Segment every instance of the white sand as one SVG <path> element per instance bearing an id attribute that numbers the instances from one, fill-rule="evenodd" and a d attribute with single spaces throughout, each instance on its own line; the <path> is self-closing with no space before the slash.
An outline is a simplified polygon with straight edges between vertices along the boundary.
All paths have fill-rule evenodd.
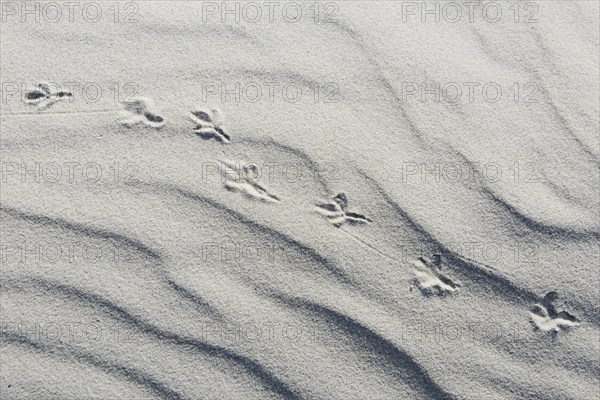
<path id="1" fill-rule="evenodd" d="M 255 24 L 250 3 L 228 2 L 227 7 L 240 10 L 221 21 L 223 3 L 184 1 L 95 2 L 104 14 L 95 22 L 83 17 L 78 2 L 71 23 L 65 5 L 57 24 L 52 6 L 34 1 L 41 13 L 24 21 L 20 2 L 2 1 L 1 50 L 2 231 L 0 398 L 5 399 L 254 399 L 277 398 L 330 399 L 597 399 L 600 371 L 599 248 L 599 5 L 593 1 L 497 2 L 503 14 L 495 24 L 482 18 L 482 4 L 456 22 L 421 20 L 422 2 L 302 2 L 303 13 L 294 23 L 292 3 L 276 3 L 272 22 L 266 5 L 259 2 L 263 15 Z M 462 98 L 453 104 L 425 92 L 436 82 L 451 91 L 462 87 Z M 35 105 L 25 102 L 25 92 L 41 82 L 59 83 Z M 153 101 L 147 108 L 120 104 L 139 97 Z M 551 306 L 542 298 L 553 290 L 560 296 Z M 192 110 L 207 109 L 208 118 L 190 118 Z M 314 9 L 332 17 L 315 23 Z M 522 20 L 534 10 L 536 22 Z M 133 10 L 137 22 L 124 23 Z M 468 85 L 474 85 L 473 100 L 468 99 Z M 431 259 L 441 253 L 441 269 Z M 493 102 L 498 86 L 503 94 Z"/>

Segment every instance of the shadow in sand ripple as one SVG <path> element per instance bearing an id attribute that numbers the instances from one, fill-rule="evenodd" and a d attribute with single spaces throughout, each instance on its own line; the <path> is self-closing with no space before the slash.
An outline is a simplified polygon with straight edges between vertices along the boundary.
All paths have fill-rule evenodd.
<path id="1" fill-rule="evenodd" d="M 173 292 L 180 297 L 190 302 L 200 311 L 207 313 L 210 317 L 219 319 L 223 318 L 219 310 L 196 294 L 179 284 L 169 277 L 167 273 L 162 267 L 164 262 L 163 257 L 159 251 L 155 250 L 138 240 L 113 231 L 101 229 L 82 224 L 71 222 L 58 218 L 54 218 L 42 215 L 26 213 L 11 207 L 0 207 L 0 211 L 18 220 L 29 222 L 47 227 L 49 226 L 94 239 L 106 240 L 117 244 L 122 247 L 141 254 L 152 261 L 157 268 L 156 271 L 160 277 Z"/>
<path id="2" fill-rule="evenodd" d="M 2 206 L 0 211 L 17 219 L 43 225 L 48 225 L 73 232 L 88 237 L 109 240 L 131 248 L 143 254 L 151 259 L 157 260 L 161 260 L 161 255 L 156 251 L 150 248 L 139 241 L 117 233 L 110 231 L 96 228 L 71 222 L 58 218 L 54 218 L 42 215 L 32 214 L 23 212 L 14 208 Z"/>
<path id="3" fill-rule="evenodd" d="M 261 364 L 247 357 L 220 346 L 210 344 L 197 339 L 180 335 L 167 331 L 144 320 L 118 305 L 103 297 L 72 286 L 41 279 L 32 279 L 25 282 L 4 281 L 0 283 L 0 288 L 4 290 L 17 289 L 15 290 L 30 289 L 41 292 L 49 296 L 61 297 L 80 304 L 100 310 L 117 320 L 142 333 L 153 337 L 158 340 L 179 346 L 229 362 L 242 367 L 267 389 L 287 399 L 297 399 L 301 397 Z"/>
<path id="4" fill-rule="evenodd" d="M 556 236 L 563 240 L 567 239 L 576 240 L 582 240 L 587 239 L 598 240 L 600 237 L 600 233 L 596 230 L 586 230 L 578 231 L 540 222 L 533 219 L 524 214 L 515 207 L 487 188 L 483 188 L 483 192 L 496 204 L 511 215 L 517 221 L 531 231 L 541 233 L 550 236 Z"/>
<path id="5" fill-rule="evenodd" d="M 2 336 L 3 342 L 10 343 L 30 349 L 47 355 L 52 353 L 52 356 L 67 360 L 73 360 L 90 365 L 97 368 L 118 378 L 127 380 L 143 387 L 161 399 L 175 400 L 182 399 L 182 396 L 176 391 L 170 388 L 165 384 L 153 378 L 149 375 L 132 368 L 126 367 L 100 358 L 92 354 L 79 350 L 75 351 L 64 347 L 51 346 L 32 340 L 25 336 L 7 332 L 4 332 Z"/>
<path id="6" fill-rule="evenodd" d="M 334 325 L 346 334 L 358 338 L 352 342 L 361 347 L 364 352 L 376 354 L 378 360 L 383 363 L 392 365 L 413 388 L 429 399 L 447 400 L 456 398 L 447 392 L 430 377 L 428 371 L 416 361 L 413 357 L 384 337 L 349 316 L 325 306 L 307 300 L 278 296 L 278 299 L 291 308 L 298 308 L 303 309 L 317 316 Z"/>

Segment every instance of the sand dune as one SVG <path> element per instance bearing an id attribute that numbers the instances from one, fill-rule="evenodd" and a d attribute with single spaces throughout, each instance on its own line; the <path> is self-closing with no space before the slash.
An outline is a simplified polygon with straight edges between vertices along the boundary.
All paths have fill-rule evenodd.
<path id="1" fill-rule="evenodd" d="M 421 2 L 354 2 L 302 3 L 302 14 L 293 18 L 294 3 L 279 3 L 272 22 L 265 11 L 258 19 L 247 2 L 228 2 L 233 14 L 220 14 L 225 3 L 146 1 L 98 3 L 104 14 L 94 23 L 79 14 L 52 24 L 41 10 L 40 22 L 24 19 L 18 2 L 2 2 L 1 221 L 2 225 L 0 398 L 13 399 L 264 399 L 269 398 L 312 399 L 597 399 L 600 352 L 598 276 L 600 224 L 598 6 L 595 2 L 506 2 L 474 6 L 474 21 L 449 22 L 449 13 L 422 18 Z M 482 18 L 482 11 L 499 6 L 504 14 L 496 23 Z M 464 91 L 459 101 L 449 101 L 435 85 Z M 445 3 L 428 2 L 428 6 L 446 9 Z"/>

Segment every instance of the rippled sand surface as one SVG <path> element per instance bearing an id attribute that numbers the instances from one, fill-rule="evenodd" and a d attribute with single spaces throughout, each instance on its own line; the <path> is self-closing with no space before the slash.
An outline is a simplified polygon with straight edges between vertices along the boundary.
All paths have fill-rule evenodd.
<path id="1" fill-rule="evenodd" d="M 417 2 L 276 3 L 271 13 L 265 3 L 176 1 L 96 2 L 83 15 L 79 2 L 70 21 L 65 5 L 59 19 L 47 2 L 32 2 L 41 14 L 26 17 L 19 2 L 2 1 L 1 222 L 2 226 L 0 398 L 10 399 L 597 399 L 600 370 L 599 303 L 599 7 L 595 1 L 501 2 L 473 6 L 470 21 L 467 2 L 454 3 L 466 13 L 459 18 L 440 1 L 439 23 Z M 50 81 L 48 91 L 34 85 Z M 502 13 L 494 23 L 494 6 Z M 95 21 L 94 6 L 103 12 Z"/>

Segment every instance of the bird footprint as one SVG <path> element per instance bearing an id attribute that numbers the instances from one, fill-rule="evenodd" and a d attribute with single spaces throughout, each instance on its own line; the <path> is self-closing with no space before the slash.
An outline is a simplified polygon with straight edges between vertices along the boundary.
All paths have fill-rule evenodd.
<path id="1" fill-rule="evenodd" d="M 121 121 L 122 125 L 129 127 L 142 123 L 155 128 L 161 128 L 165 123 L 164 118 L 157 114 L 154 103 L 151 99 L 143 97 L 138 97 L 122 102 L 123 105 L 127 114 L 127 118 Z"/>
<path id="2" fill-rule="evenodd" d="M 27 104 L 36 106 L 37 108 L 41 110 L 49 107 L 55 103 L 67 97 L 72 97 L 72 93 L 63 91 L 55 91 L 51 89 L 49 84 L 45 83 L 39 83 L 35 85 L 35 89 L 25 92 L 25 103 Z"/>
<path id="3" fill-rule="evenodd" d="M 414 271 L 415 276 L 414 281 L 415 284 L 423 294 L 428 295 L 436 294 L 440 296 L 457 292 L 461 285 L 457 282 L 454 281 L 447 276 L 441 273 L 442 264 L 443 264 L 441 255 L 434 253 L 432 261 L 425 257 L 420 257 L 413 263 L 417 267 Z M 423 267 L 428 268 L 425 272 Z"/>
<path id="4" fill-rule="evenodd" d="M 530 312 L 531 323 L 534 327 L 534 330 L 540 330 L 544 332 L 549 332 L 555 335 L 562 330 L 566 330 L 572 327 L 579 326 L 580 324 L 579 320 L 571 314 L 563 310 L 557 313 L 554 303 L 558 298 L 558 292 L 553 291 L 546 294 L 540 303 L 534 305 Z"/>
<path id="5" fill-rule="evenodd" d="M 340 193 L 328 201 L 317 205 L 317 210 L 320 214 L 325 216 L 334 226 L 339 227 L 346 223 L 352 225 L 369 223 L 373 221 L 371 219 L 363 215 L 348 211 L 348 201 L 347 197 L 344 193 Z"/>
<path id="6" fill-rule="evenodd" d="M 199 136 L 206 140 L 214 139 L 222 143 L 228 143 L 231 139 L 229 135 L 225 131 L 222 124 L 222 113 L 217 109 L 211 109 L 199 108 L 193 112 L 192 110 L 190 117 L 195 124 L 194 132 Z"/>
<path id="7" fill-rule="evenodd" d="M 227 190 L 240 192 L 252 198 L 268 202 L 279 202 L 280 198 L 276 195 L 270 192 L 258 182 L 258 172 L 256 166 L 252 165 L 248 165 L 241 168 L 237 165 L 227 162 L 223 162 L 222 174 L 225 180 L 224 186 Z"/>

